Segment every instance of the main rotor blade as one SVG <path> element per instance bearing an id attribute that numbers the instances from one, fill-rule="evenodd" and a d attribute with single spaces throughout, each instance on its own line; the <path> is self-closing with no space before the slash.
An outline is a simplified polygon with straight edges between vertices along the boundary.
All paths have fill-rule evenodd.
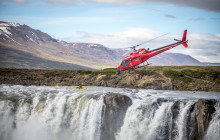
<path id="1" fill-rule="evenodd" d="M 170 33 L 165 33 L 167 34 L 164 34 L 160 36 L 159 36 L 147 41 L 137 45 L 130 47 L 128 48 L 131 48 L 135 50 L 135 48 L 141 45 L 146 44 L 146 43 L 156 39 L 158 38 L 166 35 Z"/>
<path id="2" fill-rule="evenodd" d="M 129 50 L 123 54 L 123 56 L 127 56 L 128 53 L 129 55 L 132 50 Z"/>

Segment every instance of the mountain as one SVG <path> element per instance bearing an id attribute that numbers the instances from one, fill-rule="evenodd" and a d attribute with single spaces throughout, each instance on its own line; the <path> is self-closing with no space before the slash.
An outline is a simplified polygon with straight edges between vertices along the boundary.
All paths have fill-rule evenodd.
<path id="1" fill-rule="evenodd" d="M 220 66 L 220 63 L 212 63 L 206 62 L 202 62 L 204 65 L 209 66 Z"/>
<path id="2" fill-rule="evenodd" d="M 119 49 L 110 49 L 102 45 L 94 43 L 71 43 L 53 38 L 49 35 L 39 30 L 33 29 L 28 26 L 24 24 L 12 23 L 8 22 L 0 21 L 0 50 L 1 48 L 0 57 L 0 67 L 5 68 L 21 68 L 56 69 L 101 69 L 111 67 L 116 67 L 119 63 L 123 57 L 122 55 L 126 51 Z M 197 66 L 210 66 L 216 64 L 208 63 L 204 63 L 200 62 L 192 57 L 191 56 L 177 53 L 163 53 L 147 60 L 155 65 L 174 66 L 190 65 Z"/>
<path id="3" fill-rule="evenodd" d="M 150 58 L 151 59 L 147 60 L 155 65 L 170 66 L 203 66 L 207 65 L 203 63 L 188 55 L 177 53 L 171 53 L 165 52 L 167 53 L 163 53 L 154 57 Z"/>
<path id="4" fill-rule="evenodd" d="M 0 45 L 0 66 L 1 66 L 0 68 L 17 68 L 36 69 L 69 69 L 88 70 L 92 70 L 91 68 L 78 65 L 74 64 L 61 62 L 53 61 L 45 59 L 40 58 L 32 55 L 32 54 L 9 48 L 5 47 L 4 47 Z"/>
<path id="5" fill-rule="evenodd" d="M 3 47 L 12 49 L 23 52 L 28 53 L 33 56 L 38 58 L 47 60 L 67 63 L 79 65 L 92 68 L 97 68 L 116 67 L 121 58 L 120 54 L 124 51 L 121 50 L 112 50 L 103 46 L 103 45 L 91 43 L 68 43 L 64 41 L 58 40 L 53 38 L 47 34 L 42 32 L 38 30 L 33 29 L 28 26 L 23 24 L 4 22 L 0 21 L 0 45 Z M 5 57 L 9 56 L 5 52 Z M 10 56 L 13 57 L 13 55 Z"/>

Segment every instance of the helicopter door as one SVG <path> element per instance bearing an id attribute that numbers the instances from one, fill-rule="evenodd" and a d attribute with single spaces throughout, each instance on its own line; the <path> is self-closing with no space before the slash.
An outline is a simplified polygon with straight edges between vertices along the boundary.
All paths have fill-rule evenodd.
<path id="1" fill-rule="evenodd" d="M 128 59 L 127 59 L 123 61 L 123 68 L 127 68 L 128 66 Z"/>

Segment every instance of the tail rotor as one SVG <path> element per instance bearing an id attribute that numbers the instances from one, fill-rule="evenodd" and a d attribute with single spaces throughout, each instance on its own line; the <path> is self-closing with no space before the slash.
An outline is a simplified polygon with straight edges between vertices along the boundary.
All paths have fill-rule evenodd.
<path id="1" fill-rule="evenodd" d="M 173 40 L 180 42 L 184 42 L 181 44 L 185 47 L 188 47 L 188 43 L 187 45 L 188 40 L 186 40 L 187 34 L 187 30 L 185 30 L 183 34 L 182 40 L 176 39 Z"/>

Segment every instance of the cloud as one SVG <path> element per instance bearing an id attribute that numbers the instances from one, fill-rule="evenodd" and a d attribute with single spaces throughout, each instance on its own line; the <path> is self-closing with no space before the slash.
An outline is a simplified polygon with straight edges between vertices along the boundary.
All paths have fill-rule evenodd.
<path id="1" fill-rule="evenodd" d="M 66 4 L 73 2 L 77 2 L 78 0 L 47 0 L 47 2 L 52 3 Z M 80 1 L 82 0 L 79 0 Z"/>
<path id="2" fill-rule="evenodd" d="M 148 3 L 156 3 L 154 2 L 166 3 L 175 5 L 180 6 L 185 6 L 190 7 L 207 10 L 210 11 L 220 12 L 220 1 L 218 0 L 192 0 L 194 1 L 190 0 L 132 0 L 134 1 L 128 0 L 43 0 L 50 3 L 67 4 L 71 3 L 84 2 L 89 2 L 104 3 L 108 3 L 125 4 L 129 5 L 133 4 Z M 4 4 L 6 2 L 13 2 L 22 4 L 27 3 L 28 0 L 1 0 L 0 3 L 0 5 Z"/>
<path id="3" fill-rule="evenodd" d="M 188 37 L 190 41 L 189 42 L 189 48 L 188 48 L 184 50 L 184 48 L 179 48 L 176 52 L 188 54 L 197 59 L 203 62 L 213 62 L 220 63 L 220 34 L 190 34 Z M 173 49 L 172 52 L 174 51 Z"/>
<path id="4" fill-rule="evenodd" d="M 0 0 L 0 5 L 4 5 L 5 2 L 12 2 L 22 4 L 26 4 L 27 2 L 27 0 Z"/>
<path id="5" fill-rule="evenodd" d="M 30 24 L 40 26 L 38 25 L 47 26 L 53 25 L 56 26 L 72 25 L 71 26 L 79 24 L 78 25 L 86 24 L 86 25 L 90 24 L 103 23 L 107 23 L 116 22 L 120 21 L 120 19 L 112 17 L 56 17 L 58 18 L 50 17 L 44 17 L 26 16 L 1 16 L 0 14 L 0 19 L 4 21 L 10 21 L 17 22 L 18 19 L 24 21 L 22 22 L 26 24 L 29 23 L 31 20 L 32 22 Z"/>
<path id="6" fill-rule="evenodd" d="M 95 34 L 84 32 L 78 32 L 77 36 L 67 38 L 63 38 L 63 40 L 65 40 L 69 42 L 79 42 L 98 43 L 110 48 L 124 48 L 136 45 L 161 35 L 162 33 L 161 32 L 145 28 L 132 28 L 122 31 L 124 32 L 119 32 L 111 34 Z M 197 59 L 202 62 L 216 62 L 220 63 L 220 34 L 189 34 L 188 36 L 189 42 L 189 46 L 190 47 L 186 48 L 182 46 L 179 46 L 173 49 L 169 50 L 169 52 L 180 53 L 186 54 L 191 56 Z M 167 45 L 176 42 L 172 39 L 174 38 L 181 39 L 182 37 L 182 33 L 181 33 L 177 35 L 172 35 L 170 34 L 157 39 L 147 43 L 147 44 L 140 46 L 143 47 L 153 49 Z"/>
<path id="7" fill-rule="evenodd" d="M 197 18 L 192 18 L 188 20 L 193 21 L 200 21 L 207 20 L 211 20 L 215 21 L 220 20 L 220 18 L 205 18 L 199 17 Z"/>
<path id="8" fill-rule="evenodd" d="M 192 21 L 201 21 L 206 19 L 204 18 L 192 18 L 188 20 Z"/>
<path id="9" fill-rule="evenodd" d="M 209 18 L 212 20 L 220 20 L 220 18 Z"/>
<path id="10" fill-rule="evenodd" d="M 167 14 L 163 15 L 168 18 L 173 18 L 171 19 L 177 18 L 175 16 Z"/>
<path id="11" fill-rule="evenodd" d="M 190 0 L 137 0 L 133 1 L 129 0 L 47 0 L 48 2 L 55 3 L 62 3 L 64 4 L 74 2 L 90 2 L 107 3 L 111 3 L 128 4 L 132 4 L 145 3 L 149 3 L 158 2 L 172 4 L 180 6 L 185 6 L 192 7 L 200 9 L 203 9 L 211 11 L 220 12 L 220 1 L 218 0 L 192 0 L 194 1 Z"/>
<path id="12" fill-rule="evenodd" d="M 26 3 L 28 1 L 26 0 L 10 0 L 17 3 Z"/>
<path id="13" fill-rule="evenodd" d="M 142 28 L 131 28 L 121 32 L 119 32 L 111 34 L 92 34 L 85 32 L 77 32 L 78 36 L 65 38 L 63 39 L 69 42 L 84 42 L 97 43 L 102 44 L 110 48 L 124 48 L 139 44 L 140 43 L 144 42 L 153 38 L 154 37 L 159 35 L 159 32 L 150 29 Z"/>
<path id="14" fill-rule="evenodd" d="M 68 25 L 77 24 L 85 24 L 86 22 L 86 24 L 90 23 L 88 24 L 95 23 L 107 23 L 117 21 L 119 20 L 117 19 L 106 17 L 107 18 L 102 17 L 64 17 L 60 18 L 42 18 L 42 22 L 35 23 L 38 25 L 65 25 L 70 24 Z"/>
<path id="15" fill-rule="evenodd" d="M 218 0 L 192 0 L 194 1 L 190 0 L 133 0 L 135 1 L 127 0 L 44 0 L 50 3 L 66 4 L 80 2 L 89 2 L 106 3 L 111 3 L 126 4 L 130 5 L 132 4 L 149 3 L 156 3 L 154 2 L 166 3 L 181 6 L 185 6 L 190 7 L 207 10 L 210 11 L 220 12 L 220 1 Z M 0 3 L 0 5 L 4 4 L 6 2 L 13 2 L 22 4 L 27 3 L 28 0 L 1 0 Z"/>

